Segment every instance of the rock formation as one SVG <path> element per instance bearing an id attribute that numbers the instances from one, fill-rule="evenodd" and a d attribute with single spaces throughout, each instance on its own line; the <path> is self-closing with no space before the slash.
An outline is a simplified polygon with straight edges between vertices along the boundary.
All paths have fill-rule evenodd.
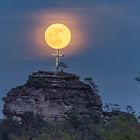
<path id="1" fill-rule="evenodd" d="M 101 116 L 102 110 L 102 103 L 99 95 L 93 91 L 93 89 L 87 84 L 79 80 L 80 77 L 74 74 L 61 72 L 51 72 L 39 71 L 29 76 L 29 78 L 26 83 L 22 86 L 17 87 L 12 89 L 8 94 L 7 92 L 7 96 L 3 98 L 4 102 L 4 107 L 3 112 L 5 116 L 6 117 L 11 116 L 14 118 L 20 119 L 20 116 L 26 112 L 31 112 L 39 114 L 43 116 L 45 120 L 64 120 L 68 119 L 70 115 L 74 112 L 78 113 L 79 114 L 81 118 L 87 118 L 91 120 L 94 120 L 94 116 L 97 115 Z"/>

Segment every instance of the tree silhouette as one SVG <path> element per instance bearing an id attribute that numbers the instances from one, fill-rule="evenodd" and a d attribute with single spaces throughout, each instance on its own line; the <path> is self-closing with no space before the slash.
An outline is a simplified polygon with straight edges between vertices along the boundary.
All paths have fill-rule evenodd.
<path id="1" fill-rule="evenodd" d="M 131 114 L 135 114 L 135 112 L 132 106 L 131 105 L 127 105 L 126 109 L 127 113 Z"/>
<path id="2" fill-rule="evenodd" d="M 138 76 L 134 79 L 139 82 L 140 82 L 140 74 L 139 72 L 139 76 Z"/>
<path id="3" fill-rule="evenodd" d="M 103 110 L 106 112 L 119 111 L 121 111 L 120 106 L 117 104 L 113 104 L 111 103 L 107 104 L 109 103 L 105 103 L 103 107 Z"/>
<path id="4" fill-rule="evenodd" d="M 99 92 L 98 87 L 94 81 L 91 77 L 88 77 L 84 78 L 84 81 L 91 87 L 94 92 L 98 94 Z"/>
<path id="5" fill-rule="evenodd" d="M 62 62 L 60 62 L 58 66 L 58 67 L 62 73 L 64 70 L 64 69 L 68 68 L 68 65 L 66 63 Z"/>

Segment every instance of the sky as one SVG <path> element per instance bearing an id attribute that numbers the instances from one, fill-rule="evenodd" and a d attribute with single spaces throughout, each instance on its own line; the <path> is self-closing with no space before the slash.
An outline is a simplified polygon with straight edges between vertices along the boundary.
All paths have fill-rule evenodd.
<path id="1" fill-rule="evenodd" d="M 49 48 L 45 42 L 44 35 L 45 30 L 50 24 L 59 22 L 67 25 L 70 29 L 72 33 L 72 40 L 70 45 L 61 52 L 66 55 L 63 61 L 67 63 L 69 67 L 66 71 L 77 74 L 81 77 L 81 81 L 85 77 L 92 77 L 98 86 L 103 103 L 118 103 L 123 109 L 128 105 L 132 105 L 137 112 L 140 112 L 140 84 L 133 79 L 140 73 L 140 41 L 139 37 L 140 33 L 140 1 L 136 0 L 129 0 L 125 1 L 119 0 L 115 1 L 109 0 L 73 0 L 69 1 L 63 0 L 29 0 L 20 1 L 18 0 L 1 0 L 0 3 L 0 74 L 0 115 L 2 116 L 3 103 L 2 98 L 14 87 L 24 84 L 31 73 L 40 70 L 44 70 L 55 71 L 54 63 L 56 62 L 51 54 L 55 51 Z"/>

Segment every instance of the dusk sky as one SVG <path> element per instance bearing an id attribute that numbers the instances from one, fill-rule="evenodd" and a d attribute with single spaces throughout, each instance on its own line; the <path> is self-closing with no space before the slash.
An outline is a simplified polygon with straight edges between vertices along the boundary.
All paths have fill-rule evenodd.
<path id="1" fill-rule="evenodd" d="M 115 1 L 111 0 L 69 0 L 71 1 L 63 0 L 26 0 L 22 1 L 16 0 L 1 0 L 0 3 L 0 74 L 0 98 L 6 96 L 6 93 L 16 86 L 24 84 L 31 73 L 40 70 L 44 70 L 55 71 L 55 60 L 51 54 L 55 52 L 54 50 L 49 48 L 45 42 L 44 37 L 44 32 L 49 25 L 53 23 L 62 23 L 68 26 L 72 33 L 72 40 L 70 45 L 61 52 L 65 54 L 64 62 L 70 67 L 65 71 L 77 74 L 81 76 L 81 80 L 85 77 L 93 77 L 99 87 L 101 97 L 104 103 L 117 103 L 123 108 L 127 105 L 132 105 L 137 112 L 140 112 L 140 84 L 133 79 L 140 73 L 140 0 L 124 0 L 126 1 L 119 0 Z M 1 99 L 0 112 L 2 112 L 3 104 Z"/>

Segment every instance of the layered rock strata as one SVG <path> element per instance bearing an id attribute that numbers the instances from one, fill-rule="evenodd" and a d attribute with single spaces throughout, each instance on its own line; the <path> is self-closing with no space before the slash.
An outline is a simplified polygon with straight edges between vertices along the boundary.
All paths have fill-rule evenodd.
<path id="1" fill-rule="evenodd" d="M 27 81 L 23 86 L 19 86 L 15 88 L 14 88 L 9 92 L 8 92 L 7 96 L 3 98 L 4 102 L 4 107 L 3 112 L 5 116 L 6 117 L 11 116 L 15 118 L 20 118 L 20 116 L 26 112 L 32 112 L 38 114 L 39 114 L 44 117 L 45 120 L 65 120 L 69 118 L 69 116 L 75 112 L 79 114 L 81 118 L 86 118 L 92 120 L 94 120 L 94 116 L 96 115 L 101 116 L 102 110 L 102 103 L 100 97 L 97 93 L 94 93 L 93 89 L 87 84 L 79 80 L 80 77 L 74 74 L 61 72 L 50 72 L 40 71 L 34 73 L 30 75 L 28 80 Z"/>

